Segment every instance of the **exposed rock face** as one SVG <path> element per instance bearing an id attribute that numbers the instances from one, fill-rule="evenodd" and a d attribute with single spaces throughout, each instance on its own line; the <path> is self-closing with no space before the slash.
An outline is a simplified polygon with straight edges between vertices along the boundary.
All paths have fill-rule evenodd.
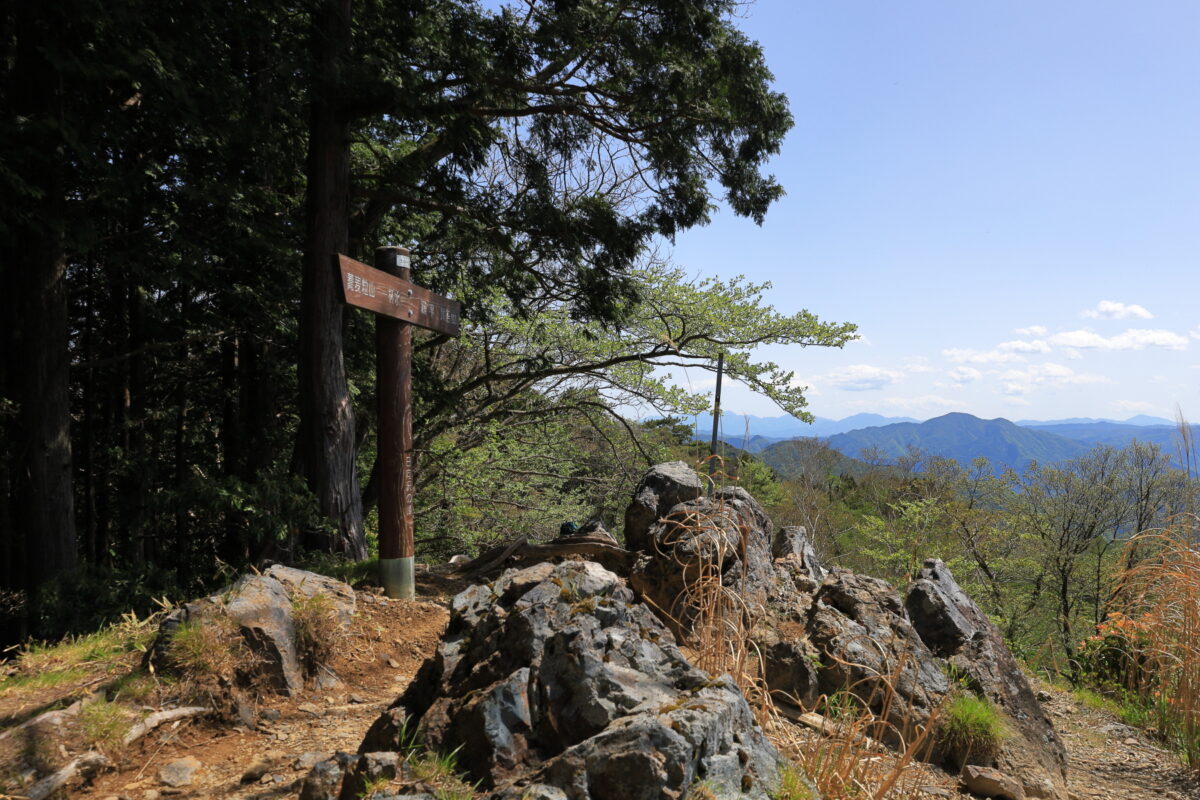
<path id="1" fill-rule="evenodd" d="M 330 577 L 307 571 L 276 564 L 267 569 L 263 575 L 281 582 L 291 600 L 301 597 L 325 596 L 332 602 L 341 623 L 348 627 L 356 609 L 356 596 L 352 587 L 348 584 Z"/>
<path id="2" fill-rule="evenodd" d="M 349 585 L 318 574 L 276 565 L 263 574 L 246 574 L 224 591 L 186 604 L 168 615 L 161 624 L 158 637 L 147 657 L 154 662 L 162 662 L 171 633 L 185 622 L 201 622 L 219 615 L 226 615 L 236 623 L 245 642 L 258 657 L 260 670 L 271 688 L 283 694 L 293 694 L 303 689 L 304 675 L 296 648 L 296 634 L 292 616 L 293 598 L 323 593 L 330 597 L 340 618 L 347 626 L 355 608 L 355 594 Z"/>
<path id="3" fill-rule="evenodd" d="M 399 749 L 407 716 L 418 721 L 425 745 L 446 752 L 459 747 L 459 765 L 503 798 L 536 797 L 578 800 L 653 800 L 681 797 L 695 779 L 706 780 L 720 796 L 745 791 L 745 796 L 764 798 L 777 782 L 777 754 L 756 725 L 746 701 L 728 678 L 715 680 L 687 663 L 669 632 L 616 575 L 591 562 L 568 562 L 558 565 L 544 564 L 506 573 L 491 586 L 475 585 L 454 598 L 450 624 L 436 655 L 425 663 L 409 690 L 374 723 L 359 752 Z"/>
<path id="4" fill-rule="evenodd" d="M 785 526 L 775 535 L 772 545 L 772 554 L 775 559 L 782 559 L 790 563 L 792 574 L 806 576 L 814 582 L 814 587 L 822 581 L 826 573 L 819 561 L 805 528 L 801 526 Z"/>
<path id="5" fill-rule="evenodd" d="M 650 528 L 669 512 L 677 504 L 700 497 L 704 492 L 704 485 L 698 474 L 682 461 L 657 464 L 649 470 L 635 489 L 633 500 L 626 510 L 624 532 L 626 550 L 650 550 L 651 544 L 648 535 Z"/>
<path id="6" fill-rule="evenodd" d="M 921 640 L 907 618 L 898 592 L 885 581 L 835 569 L 824 580 L 816 594 L 805 625 L 809 641 L 822 656 L 818 676 L 820 692 L 829 695 L 848 688 L 865 701 L 878 713 L 887 708 L 887 720 L 906 734 L 925 722 L 950 689 L 949 682 L 938 661 Z M 890 701 L 882 677 L 895 692 L 895 699 Z"/>
<path id="7" fill-rule="evenodd" d="M 676 633 L 688 631 L 695 609 L 691 592 L 700 576 L 715 578 L 727 589 L 737 593 L 741 602 L 753 608 L 762 608 L 783 589 L 777 579 L 768 544 L 771 521 L 757 501 L 740 487 L 723 487 L 709 497 L 698 497 L 672 506 L 648 531 L 646 552 L 636 562 L 630 576 L 631 586 L 650 604 Z"/>
<path id="8" fill-rule="evenodd" d="M 998 630 L 958 585 L 941 560 L 930 558 L 909 588 L 906 607 L 914 629 L 936 655 L 948 660 L 958 672 L 969 679 L 972 689 L 989 698 L 1010 718 L 1016 736 L 1003 743 L 996 758 L 996 766 L 1010 775 L 1020 776 L 1025 795 L 1036 797 L 1066 796 L 1065 785 L 1066 753 L 1063 745 Z"/>

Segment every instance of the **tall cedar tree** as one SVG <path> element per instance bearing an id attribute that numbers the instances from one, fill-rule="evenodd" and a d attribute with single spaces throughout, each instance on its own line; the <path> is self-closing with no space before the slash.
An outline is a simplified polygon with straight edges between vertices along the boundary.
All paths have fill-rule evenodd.
<path id="1" fill-rule="evenodd" d="M 300 332 L 301 460 L 321 509 L 336 525 L 334 548 L 357 556 L 365 551 L 355 469 L 355 425 L 342 355 L 343 312 L 337 303 L 333 254 L 353 243 L 360 251 L 384 229 L 411 235 L 419 215 L 435 240 L 440 226 L 453 226 L 457 251 L 442 254 L 418 279 L 436 289 L 449 285 L 503 293 L 519 314 L 531 298 L 558 297 L 582 320 L 618 322 L 619 310 L 636 291 L 627 271 L 651 239 L 707 222 L 715 182 L 734 212 L 759 220 L 782 189 L 759 170 L 792 124 L 784 96 L 772 91 L 760 49 L 732 27 L 734 3 L 721 0 L 654 0 L 617 4 L 600 0 L 529 2 L 495 11 L 460 0 L 382 0 L 354 5 L 348 0 L 321 0 L 312 16 L 307 236 Z M 627 175 L 620 193 L 563 192 L 564 180 L 578 189 L 589 171 Z M 351 184 L 352 138 L 372 139 L 373 168 Z M 486 178 L 499 172 L 511 176 L 519 195 Z M 546 169 L 547 154 L 567 165 L 561 174 Z"/>

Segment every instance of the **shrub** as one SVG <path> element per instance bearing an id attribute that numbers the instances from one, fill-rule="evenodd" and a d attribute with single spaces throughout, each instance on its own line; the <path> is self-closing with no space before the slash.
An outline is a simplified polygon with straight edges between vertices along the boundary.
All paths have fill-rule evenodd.
<path id="1" fill-rule="evenodd" d="M 167 649 L 167 661 L 183 678 L 204 683 L 215 681 L 233 684 L 239 670 L 244 668 L 252 658 L 235 621 L 223 613 L 182 622 L 171 634 Z"/>
<path id="2" fill-rule="evenodd" d="M 990 761 L 996 754 L 1007 733 L 998 711 L 989 700 L 969 694 L 959 694 L 948 704 L 938 726 L 938 739 L 944 750 L 959 763 Z"/>
<path id="3" fill-rule="evenodd" d="M 78 722 L 80 733 L 89 745 L 110 752 L 122 746 L 122 740 L 131 727 L 123 706 L 102 699 L 84 705 L 79 714 Z"/>
<path id="4" fill-rule="evenodd" d="M 314 674 L 319 667 L 329 663 L 343 634 L 342 626 L 333 600 L 325 594 L 316 594 L 311 596 L 300 596 L 292 601 L 292 611 L 298 654 L 308 674 Z"/>

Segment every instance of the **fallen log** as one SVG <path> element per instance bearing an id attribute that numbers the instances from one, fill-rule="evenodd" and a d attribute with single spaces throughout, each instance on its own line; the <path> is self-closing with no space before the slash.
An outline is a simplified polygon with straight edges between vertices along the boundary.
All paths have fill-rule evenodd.
<path id="1" fill-rule="evenodd" d="M 77 757 L 59 770 L 34 784 L 30 787 L 26 796 L 30 800 L 44 800 L 55 792 L 78 774 L 88 775 L 110 764 L 109 759 L 102 754 L 94 751 L 89 751 Z"/>
<path id="2" fill-rule="evenodd" d="M 0 742 L 25 728 L 45 723 L 60 725 L 69 717 L 77 716 L 83 704 L 79 701 L 76 702 L 64 709 L 48 711 L 24 722 L 0 734 Z"/>
<path id="3" fill-rule="evenodd" d="M 861 744 L 869 749 L 881 752 L 887 752 L 891 749 L 880 742 L 855 730 L 852 725 L 848 726 L 837 723 L 822 715 L 811 712 L 803 712 L 780 703 L 775 703 L 775 709 L 787 719 L 831 738 L 840 739 L 849 739 Z"/>
<path id="4" fill-rule="evenodd" d="M 616 566 L 621 573 L 627 574 L 634 561 L 635 554 L 615 544 L 609 544 L 591 537 L 563 537 L 547 543 L 530 543 L 523 537 L 506 547 L 493 549 L 461 567 L 461 572 L 476 575 L 483 575 L 496 570 L 511 561 L 526 561 L 537 562 L 568 556 L 584 556 L 608 566 Z"/>
<path id="5" fill-rule="evenodd" d="M 135 724 L 123 738 L 123 744 L 127 746 L 160 725 L 176 720 L 193 717 L 209 712 L 210 708 L 202 707 L 181 707 L 152 713 L 139 723 Z"/>

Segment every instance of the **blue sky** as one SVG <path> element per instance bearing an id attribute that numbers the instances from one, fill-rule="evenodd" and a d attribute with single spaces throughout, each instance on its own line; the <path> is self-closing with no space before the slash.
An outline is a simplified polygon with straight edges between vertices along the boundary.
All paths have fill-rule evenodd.
<path id="1" fill-rule="evenodd" d="M 673 259 L 694 275 L 743 275 L 775 284 L 768 300 L 781 311 L 808 309 L 826 320 L 856 322 L 864 339 L 841 350 L 781 348 L 764 352 L 811 387 L 809 411 L 834 419 L 863 411 L 927 418 L 951 411 L 1016 418 L 1172 416 L 1177 402 L 1193 420 L 1200 414 L 1200 2 L 884 2 L 760 0 L 744 9 L 743 30 L 761 43 L 780 90 L 788 94 L 796 125 L 770 167 L 789 192 L 760 228 L 722 208 L 711 225 L 679 236 Z M 781 414 L 770 402 L 734 385 L 726 391 L 726 409 L 760 415 Z M 712 376 L 692 372 L 695 387 Z"/>

